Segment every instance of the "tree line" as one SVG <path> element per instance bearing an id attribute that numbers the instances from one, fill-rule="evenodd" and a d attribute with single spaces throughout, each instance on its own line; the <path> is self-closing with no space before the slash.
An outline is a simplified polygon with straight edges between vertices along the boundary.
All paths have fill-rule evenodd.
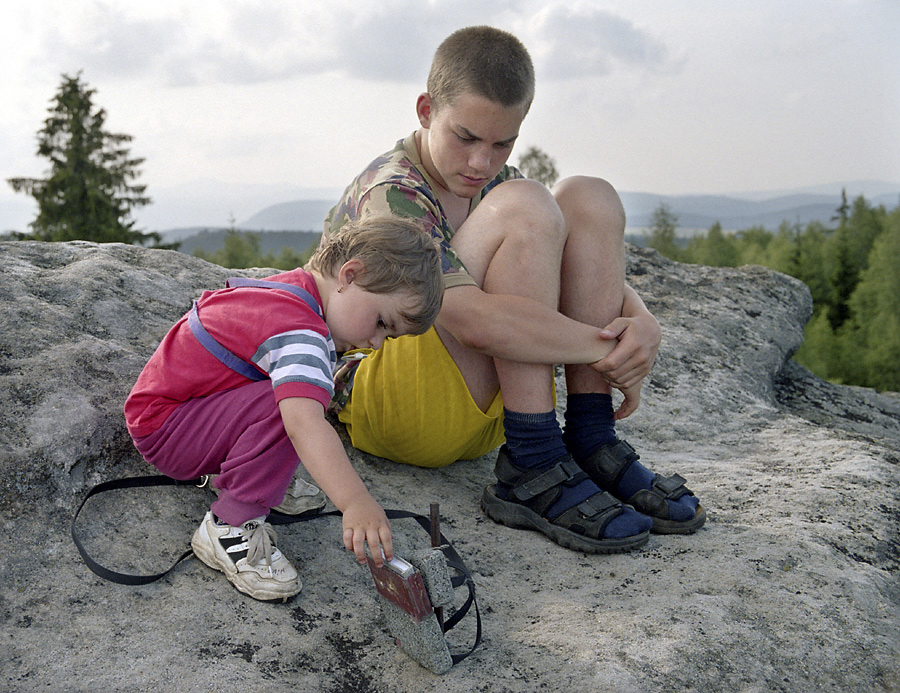
<path id="1" fill-rule="evenodd" d="M 226 230 L 223 247 L 215 251 L 206 251 L 201 248 L 195 248 L 192 255 L 225 267 L 239 269 L 257 267 L 290 270 L 304 266 L 317 247 L 318 242 L 314 242 L 309 248 L 302 251 L 287 245 L 279 251 L 262 252 L 259 233 L 238 231 L 232 222 L 231 227 Z"/>
<path id="2" fill-rule="evenodd" d="M 805 328 L 805 340 L 794 358 L 819 376 L 835 383 L 857 385 L 900 392 L 900 217 L 900 206 L 889 211 L 883 205 L 873 206 L 862 195 L 849 203 L 844 191 L 830 226 L 814 221 L 804 226 L 783 222 L 775 233 L 759 226 L 727 234 L 717 222 L 708 231 L 683 242 L 676 237 L 677 217 L 665 203 L 654 211 L 648 245 L 671 259 L 682 262 L 715 266 L 763 265 L 801 280 L 809 287 L 814 303 L 813 317 Z"/>

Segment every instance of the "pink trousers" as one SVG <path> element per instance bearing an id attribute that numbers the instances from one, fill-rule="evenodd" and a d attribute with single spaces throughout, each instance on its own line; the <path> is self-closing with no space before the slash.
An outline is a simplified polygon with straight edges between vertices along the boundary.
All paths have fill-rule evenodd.
<path id="1" fill-rule="evenodd" d="M 210 508 L 215 515 L 231 525 L 238 526 L 251 519 L 268 515 L 271 508 L 281 503 L 300 461 L 285 430 L 271 384 L 268 379 L 206 397 L 189 400 L 177 408 L 158 431 L 134 440 L 136 447 L 143 457 L 165 475 L 178 480 L 187 480 L 207 474 L 219 474 L 214 483 L 221 492 Z"/>

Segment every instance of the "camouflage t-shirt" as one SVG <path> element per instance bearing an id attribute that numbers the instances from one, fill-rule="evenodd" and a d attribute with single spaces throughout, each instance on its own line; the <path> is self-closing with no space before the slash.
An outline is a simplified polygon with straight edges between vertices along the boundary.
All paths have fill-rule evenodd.
<path id="1" fill-rule="evenodd" d="M 454 231 L 435 192 L 436 185 L 427 173 L 420 157 L 413 134 L 398 142 L 392 150 L 377 158 L 347 187 L 338 203 L 329 213 L 324 222 L 325 236 L 336 231 L 349 221 L 367 214 L 388 213 L 421 221 L 424 228 L 438 240 L 441 246 L 445 288 L 476 284 L 466 271 L 464 264 L 450 246 Z M 504 181 L 524 177 L 516 168 L 506 165 L 471 203 L 470 213 L 489 191 Z"/>

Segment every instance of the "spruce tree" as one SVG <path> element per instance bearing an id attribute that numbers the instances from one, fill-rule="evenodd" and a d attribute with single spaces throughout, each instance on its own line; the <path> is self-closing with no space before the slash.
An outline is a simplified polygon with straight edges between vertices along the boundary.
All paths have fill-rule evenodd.
<path id="1" fill-rule="evenodd" d="M 130 135 L 110 133 L 104 129 L 106 111 L 93 105 L 95 91 L 82 82 L 80 71 L 75 77 L 63 75 L 59 90 L 53 99 L 44 126 L 38 133 L 38 156 L 50 160 L 50 166 L 45 178 L 14 178 L 7 180 L 15 191 L 32 195 L 38 204 L 38 215 L 30 225 L 35 239 L 47 241 L 67 241 L 79 239 L 100 242 L 133 242 L 159 241 L 159 234 L 144 234 L 134 229 L 135 220 L 128 220 L 133 209 L 148 204 L 151 199 L 145 195 L 146 186 L 134 183 L 140 174 L 138 168 L 145 159 L 131 157 L 127 144 L 133 139 Z"/>

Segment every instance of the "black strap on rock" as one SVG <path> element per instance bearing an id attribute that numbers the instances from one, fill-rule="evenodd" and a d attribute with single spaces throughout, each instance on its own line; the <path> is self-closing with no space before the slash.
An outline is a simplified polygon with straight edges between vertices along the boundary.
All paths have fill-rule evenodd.
<path id="1" fill-rule="evenodd" d="M 161 475 L 122 478 L 101 483 L 93 487 L 84 498 L 75 513 L 71 525 L 71 532 L 74 543 L 85 563 L 92 572 L 109 581 L 127 585 L 145 585 L 165 577 L 183 561 L 193 555 L 193 550 L 189 548 L 177 558 L 173 565 L 163 572 L 145 575 L 139 575 L 117 572 L 103 566 L 96 562 L 85 549 L 76 529 L 77 519 L 88 500 L 99 493 L 115 490 L 166 486 L 203 487 L 204 478 L 182 481 Z M 475 594 L 475 584 L 470 572 L 463 560 L 446 537 L 440 533 L 441 546 L 437 547 L 446 557 L 448 566 L 460 574 L 450 579 L 453 587 L 466 586 L 469 594 L 465 603 L 444 622 L 443 629 L 445 633 L 453 628 L 468 612 L 474 604 L 476 617 L 476 634 L 474 644 L 466 653 L 451 654 L 452 662 L 456 664 L 466 658 L 478 647 L 482 639 L 482 624 Z M 322 517 L 341 516 L 340 511 L 334 510 L 328 512 L 295 516 L 272 511 L 266 521 L 273 525 L 285 525 Z M 412 518 L 430 534 L 431 530 L 431 518 L 405 510 L 386 509 L 385 514 L 390 519 Z"/>
<path id="2" fill-rule="evenodd" d="M 102 492 L 131 488 L 142 488 L 162 486 L 200 486 L 201 478 L 189 481 L 180 481 L 159 475 L 153 476 L 132 477 L 103 482 L 93 487 L 80 504 L 73 518 L 71 528 L 72 537 L 78 551 L 89 568 L 96 574 L 105 579 L 119 584 L 132 585 L 142 585 L 151 583 L 164 577 L 169 573 L 180 563 L 194 553 L 190 548 L 181 555 L 170 568 L 160 573 L 145 575 L 135 575 L 113 571 L 99 564 L 91 558 L 84 547 L 76 530 L 76 522 L 79 515 L 84 506 L 91 497 Z"/>

